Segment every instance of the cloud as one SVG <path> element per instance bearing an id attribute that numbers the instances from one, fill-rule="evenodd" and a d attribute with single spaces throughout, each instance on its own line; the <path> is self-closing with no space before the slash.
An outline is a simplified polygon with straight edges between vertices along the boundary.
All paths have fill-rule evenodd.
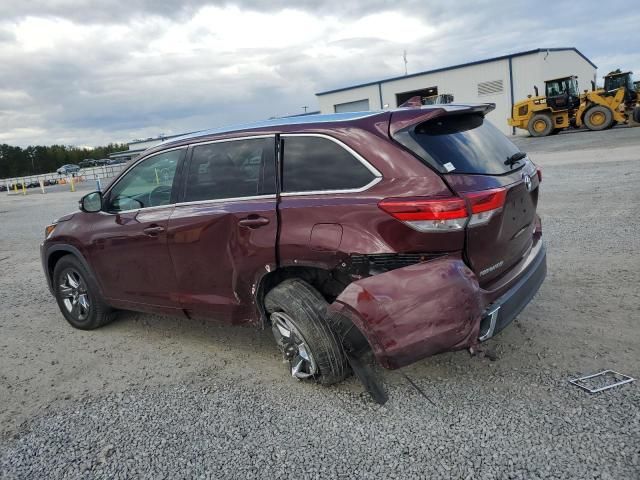
<path id="1" fill-rule="evenodd" d="M 599 65 L 601 74 L 618 67 L 640 70 L 640 59 L 632 41 L 620 41 L 620 32 L 632 32 L 640 17 L 632 12 L 614 22 L 601 22 L 583 7 L 560 19 L 531 8 L 527 2 L 380 1 L 274 1 L 240 0 L 236 2 L 185 1 L 181 2 L 142 0 L 90 2 L 85 0 L 39 0 L 4 4 L 0 27 L 0 141 L 19 145 L 60 143 L 86 145 L 195 130 L 301 112 L 303 106 L 317 108 L 314 92 L 402 74 L 402 51 L 407 48 L 410 73 L 540 47 L 576 46 Z M 559 3 L 555 7 L 565 9 L 574 3 Z"/>

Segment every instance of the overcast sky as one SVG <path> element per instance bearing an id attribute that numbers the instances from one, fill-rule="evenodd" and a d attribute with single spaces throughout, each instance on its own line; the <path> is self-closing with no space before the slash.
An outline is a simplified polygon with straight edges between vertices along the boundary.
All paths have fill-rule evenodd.
<path id="1" fill-rule="evenodd" d="M 207 2 L 191 0 L 176 2 L 165 0 L 32 0 L 28 1 L 0 0 L 0 142 L 17 145 L 44 144 L 97 145 L 165 134 L 171 134 L 301 112 L 304 105 L 317 110 L 315 92 L 403 74 L 402 50 L 408 50 L 409 73 L 536 48 L 576 46 L 599 67 L 599 77 L 616 67 L 634 70 L 640 79 L 640 49 L 637 37 L 640 9 L 632 9 L 633 2 L 541 2 L 493 1 L 430 1 L 328 0 Z"/>

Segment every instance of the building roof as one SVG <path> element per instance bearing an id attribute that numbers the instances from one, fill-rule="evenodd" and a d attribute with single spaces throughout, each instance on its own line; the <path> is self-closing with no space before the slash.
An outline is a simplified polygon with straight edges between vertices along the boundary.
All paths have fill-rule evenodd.
<path id="1" fill-rule="evenodd" d="M 583 54 L 573 46 L 568 48 L 542 48 L 500 56 L 482 60 L 465 63 L 452 66 L 425 71 L 407 75 L 393 77 L 377 81 L 374 81 L 361 84 L 324 91 L 315 94 L 318 96 L 345 91 L 357 88 L 375 85 L 418 76 L 442 72 L 497 61 L 544 52 L 563 51 L 574 51 L 595 68 L 598 67 Z"/>

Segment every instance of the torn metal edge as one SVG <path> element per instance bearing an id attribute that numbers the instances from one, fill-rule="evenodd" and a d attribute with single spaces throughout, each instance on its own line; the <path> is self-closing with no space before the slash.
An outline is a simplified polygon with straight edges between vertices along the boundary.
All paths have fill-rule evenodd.
<path id="1" fill-rule="evenodd" d="M 568 382 L 590 393 L 596 393 L 616 387 L 625 384 L 635 381 L 635 378 L 620 373 L 612 370 L 605 370 L 594 374 L 583 376 L 578 378 L 570 379 Z M 596 377 L 610 373 L 616 375 L 624 379 L 615 383 L 601 387 L 593 389 L 579 383 L 579 382 Z"/>

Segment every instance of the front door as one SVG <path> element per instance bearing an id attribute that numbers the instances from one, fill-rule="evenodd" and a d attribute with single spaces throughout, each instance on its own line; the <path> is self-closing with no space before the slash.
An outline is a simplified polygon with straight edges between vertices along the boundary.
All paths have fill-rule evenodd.
<path id="1" fill-rule="evenodd" d="M 128 306 L 140 309 L 153 309 L 180 308 L 175 296 L 176 282 L 167 244 L 167 228 L 169 218 L 174 208 L 174 181 L 177 169 L 186 149 L 177 149 L 154 155 L 140 162 L 116 182 L 105 194 L 103 211 L 96 215 L 89 250 L 89 254 L 105 295 L 111 304 L 124 308 Z"/>
<path id="2" fill-rule="evenodd" d="M 168 227 L 170 252 L 176 274 L 179 297 L 182 305 L 190 315 L 220 318 L 235 323 L 257 323 L 260 317 L 255 304 L 255 292 L 261 276 L 275 269 L 277 224 L 275 185 L 275 143 L 273 135 L 213 142 L 192 147 L 188 163 L 185 167 L 185 185 L 183 197 L 171 214 Z"/>

